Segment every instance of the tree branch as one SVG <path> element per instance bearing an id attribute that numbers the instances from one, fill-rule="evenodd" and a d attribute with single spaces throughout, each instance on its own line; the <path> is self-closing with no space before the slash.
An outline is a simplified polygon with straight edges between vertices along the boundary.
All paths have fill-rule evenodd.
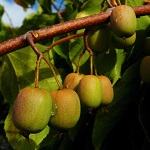
<path id="1" fill-rule="evenodd" d="M 43 28 L 38 30 L 30 31 L 33 37 L 33 42 L 36 43 L 43 40 L 56 36 L 62 34 L 78 30 L 91 27 L 92 26 L 94 26 L 102 24 L 108 21 L 109 21 L 109 17 L 112 11 L 112 9 L 111 8 L 106 11 L 101 13 L 85 17 L 73 20 L 68 21 Z M 26 39 L 26 34 L 20 36 L 0 43 L 0 56 L 4 55 L 19 49 L 25 47 L 29 45 L 29 44 Z M 147 5 L 143 6 L 138 6 L 133 8 L 135 12 L 137 17 L 145 15 L 150 15 L 150 5 Z"/>

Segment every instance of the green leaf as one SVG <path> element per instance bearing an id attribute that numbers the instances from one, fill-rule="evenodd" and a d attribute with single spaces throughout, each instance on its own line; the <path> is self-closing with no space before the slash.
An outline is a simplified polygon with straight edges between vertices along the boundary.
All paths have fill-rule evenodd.
<path id="1" fill-rule="evenodd" d="M 81 38 L 78 38 L 74 40 L 71 42 L 70 43 L 69 48 L 70 48 L 69 52 L 69 56 L 72 63 L 73 71 L 75 72 L 77 68 L 79 59 L 81 53 L 84 49 L 84 46 L 83 37 L 79 37 Z M 87 61 L 89 57 L 89 53 L 86 51 L 82 58 L 80 62 L 80 66 L 84 65 L 86 61 Z"/>
<path id="2" fill-rule="evenodd" d="M 135 0 L 125 0 L 125 4 L 133 7 L 134 6 L 139 6 L 143 5 L 143 0 L 137 0 L 139 1 Z"/>
<path id="3" fill-rule="evenodd" d="M 110 48 L 110 51 L 107 53 L 102 54 L 94 57 L 96 69 L 99 75 L 103 74 L 104 75 L 108 76 L 112 81 L 113 86 L 117 81 L 117 80 L 121 78 L 121 68 L 126 56 L 124 52 L 124 50 L 120 49 L 118 49 Z"/>
<path id="4" fill-rule="evenodd" d="M 122 76 L 121 73 L 122 69 L 121 71 L 122 67 L 122 66 L 124 62 L 126 54 L 125 55 L 124 50 L 118 49 L 116 49 L 116 55 L 117 53 L 116 57 L 117 55 L 116 62 L 116 63 L 112 70 L 111 69 L 109 76 L 111 80 L 112 78 L 112 85 L 116 85 L 115 84 L 121 77 Z"/>
<path id="5" fill-rule="evenodd" d="M 70 0 L 65 0 L 65 11 L 66 9 L 65 15 L 62 14 L 64 19 L 66 20 L 70 20 L 75 19 L 76 15 L 77 15 L 78 11 L 82 5 L 80 5 L 82 4 L 75 0 L 74 1 Z"/>
<path id="6" fill-rule="evenodd" d="M 4 12 L 4 8 L 0 3 L 0 20 Z"/>
<path id="7" fill-rule="evenodd" d="M 0 19 L 0 42 L 2 42 L 9 39 L 14 37 L 15 33 L 15 29 L 13 29 L 9 26 L 5 24 L 3 22 L 2 23 Z"/>
<path id="8" fill-rule="evenodd" d="M 51 9 L 52 1 L 48 0 L 38 0 L 38 2 L 44 9 L 46 11 L 50 13 L 51 13 Z"/>
<path id="9" fill-rule="evenodd" d="M 24 34 L 26 32 L 34 29 L 34 30 L 46 27 L 57 23 L 58 22 L 58 18 L 56 14 L 47 14 L 33 13 L 29 15 L 23 20 L 23 26 L 22 24 L 21 28 L 18 29 L 19 34 Z"/>
<path id="10" fill-rule="evenodd" d="M 91 15 L 100 13 L 101 9 L 101 2 L 102 4 L 103 0 L 98 0 L 100 1 L 94 0 L 87 0 L 89 1 L 85 1 L 82 6 L 80 11 L 76 16 L 76 18 L 80 18 Z"/>
<path id="11" fill-rule="evenodd" d="M 140 62 L 137 62 L 126 70 L 122 77 L 122 78 L 114 87 L 114 98 L 112 103 L 105 108 L 106 111 L 103 110 L 105 109 L 99 109 L 99 110 L 96 116 L 93 131 L 93 143 L 95 147 L 95 150 L 99 150 L 104 140 L 108 134 L 123 115 L 130 105 L 137 94 L 139 89 L 140 89 L 140 81 L 139 68 Z"/>
<path id="12" fill-rule="evenodd" d="M 68 42 L 64 42 L 60 44 L 55 46 L 53 49 L 56 53 L 66 60 L 66 61 L 71 67 L 71 63 L 69 57 L 69 51 L 68 46 L 69 48 L 69 43 Z M 58 36 L 53 38 L 53 43 L 61 39 L 62 38 L 64 37 L 62 36 Z"/>
<path id="13" fill-rule="evenodd" d="M 9 143 L 10 143 L 13 149 L 18 150 L 35 150 L 37 147 L 47 135 L 49 132 L 49 128 L 47 125 L 44 130 L 39 133 L 35 134 L 31 134 L 29 135 L 29 139 L 27 139 L 21 135 L 19 130 L 13 125 L 11 113 L 12 113 L 12 108 L 11 106 L 9 113 L 6 118 L 5 123 L 4 128 L 6 135 L 7 138 Z"/>
<path id="14" fill-rule="evenodd" d="M 98 0 L 100 1 L 94 0 L 88 0 L 88 1 L 84 3 L 81 9 L 81 10 L 90 15 L 99 13 L 100 11 L 100 7 L 101 5 L 100 4 L 104 1 L 102 0 Z"/>
<path id="15" fill-rule="evenodd" d="M 25 88 L 27 86 L 34 86 L 35 72 L 36 63 L 37 59 L 37 55 L 34 52 L 31 47 L 27 47 L 22 49 L 21 49 L 12 53 L 11 53 L 8 55 L 16 74 L 18 81 L 19 89 Z M 47 89 L 49 91 L 53 90 L 54 89 L 58 89 L 58 86 L 53 74 L 48 66 L 44 60 L 42 60 L 40 65 L 39 78 L 39 87 Z M 41 51 L 45 51 L 46 49 L 47 48 L 39 44 L 36 44 L 37 48 Z M 61 82 L 61 78 L 56 69 L 55 69 L 57 76 L 60 82 Z"/>
<path id="16" fill-rule="evenodd" d="M 18 83 L 15 72 L 10 61 L 9 60 L 7 56 L 4 56 L 3 59 L 4 60 L 3 65 L 3 72 L 2 70 L 0 78 L 1 82 L 0 83 L 1 91 L 3 95 L 9 104 L 13 104 L 13 103 L 17 96 L 19 91 L 18 84 Z"/>

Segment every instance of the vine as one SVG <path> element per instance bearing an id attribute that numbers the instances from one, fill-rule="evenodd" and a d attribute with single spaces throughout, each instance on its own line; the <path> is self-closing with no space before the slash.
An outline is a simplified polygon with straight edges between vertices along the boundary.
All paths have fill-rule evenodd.
<path id="1" fill-rule="evenodd" d="M 27 34 L 31 34 L 32 38 L 34 43 L 36 43 L 49 38 L 66 33 L 74 31 L 81 29 L 87 28 L 91 26 L 96 26 L 107 22 L 111 13 L 113 8 L 110 8 L 105 11 L 106 12 L 101 12 L 101 13 L 85 17 L 77 19 L 71 20 L 61 23 L 46 27 L 38 30 L 30 31 L 20 36 L 0 43 L 0 56 L 4 55 L 19 49 L 25 47 L 29 45 L 29 44 L 26 39 Z M 137 17 L 145 15 L 150 15 L 150 5 L 145 5 L 141 6 L 133 7 Z"/>

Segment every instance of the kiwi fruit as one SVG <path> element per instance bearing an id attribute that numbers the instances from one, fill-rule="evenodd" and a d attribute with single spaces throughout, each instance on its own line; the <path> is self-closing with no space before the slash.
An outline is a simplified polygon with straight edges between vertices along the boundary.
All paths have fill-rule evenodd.
<path id="1" fill-rule="evenodd" d="M 41 131 L 45 128 L 49 121 L 50 115 L 51 117 L 52 107 L 52 98 L 49 93 L 46 89 L 38 88 L 26 87 L 19 93 L 14 103 L 12 113 L 12 119 L 13 123 L 17 129 L 18 129 L 22 132 L 28 134 L 33 133 L 37 133 Z"/>
<path id="2" fill-rule="evenodd" d="M 107 105 L 111 103 L 113 99 L 114 95 L 114 92 L 113 87 L 111 83 L 111 82 L 107 76 L 101 75 L 97 77 L 100 79 L 100 80 L 102 84 L 102 91 L 103 95 L 102 93 L 102 99 L 101 104 L 103 105 Z"/>
<path id="3" fill-rule="evenodd" d="M 78 94 L 82 105 L 88 107 L 92 108 L 96 108 L 100 105 L 102 98 L 102 85 L 100 81 L 97 76 L 93 75 L 85 75 L 80 81 L 77 88 L 77 92 Z"/>
<path id="4" fill-rule="evenodd" d="M 52 90 L 50 93 L 53 99 L 53 106 L 54 104 L 53 111 L 53 115 L 50 117 L 49 126 L 54 129 L 62 131 L 65 131 L 69 129 L 74 127 L 77 123 L 80 117 L 80 113 L 81 109 L 80 102 L 78 95 L 75 91 L 71 89 L 63 88 L 64 89 L 56 90 Z"/>
<path id="5" fill-rule="evenodd" d="M 114 34 L 118 36 L 119 37 L 129 37 L 133 35 L 135 33 L 137 25 L 136 15 L 132 7 L 131 7 L 127 5 L 120 5 L 113 9 L 113 10 L 110 16 L 110 26 Z"/>
<path id="6" fill-rule="evenodd" d="M 79 82 L 84 76 L 84 74 L 75 73 L 72 73 L 68 74 L 65 78 L 65 79 L 63 83 L 64 88 L 68 88 L 76 91 L 77 85 L 78 87 Z"/>

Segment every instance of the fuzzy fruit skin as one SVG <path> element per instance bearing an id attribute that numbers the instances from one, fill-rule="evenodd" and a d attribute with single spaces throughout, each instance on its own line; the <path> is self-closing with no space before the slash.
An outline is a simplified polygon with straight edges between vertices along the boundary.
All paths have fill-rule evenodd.
<path id="1" fill-rule="evenodd" d="M 53 111 L 54 113 L 54 115 L 52 115 L 49 122 L 49 126 L 55 129 L 62 131 L 64 131 L 74 127 L 77 123 L 80 117 L 81 108 L 80 103 L 80 102 L 79 98 L 77 94 L 74 90 L 65 88 L 64 89 L 58 90 L 54 90 L 50 92 L 51 95 L 53 99 L 53 102 L 55 106 Z"/>
<path id="2" fill-rule="evenodd" d="M 13 124 L 21 131 L 25 133 L 37 133 L 41 131 L 45 128 L 49 121 L 49 119 L 51 115 L 52 109 L 52 98 L 47 90 L 39 88 L 35 88 L 27 87 L 28 88 L 24 88 L 18 95 L 18 96 L 15 101 L 13 106 L 12 117 Z"/>
<path id="3" fill-rule="evenodd" d="M 136 33 L 134 33 L 131 37 L 125 38 L 123 38 L 119 37 L 114 34 L 113 35 L 113 42 L 115 46 L 115 48 L 121 49 L 122 48 L 127 48 L 131 46 L 135 43 L 136 37 Z"/>
<path id="4" fill-rule="evenodd" d="M 109 47 L 111 41 L 112 35 L 110 28 L 106 25 L 102 25 L 98 28 L 96 28 L 91 31 L 88 35 L 88 42 L 89 46 L 92 50 L 93 51 L 99 53 L 103 53 L 107 51 Z"/>
<path id="5" fill-rule="evenodd" d="M 68 88 L 76 91 L 77 85 L 78 87 L 79 81 L 86 75 L 83 74 L 75 73 L 71 73 L 67 75 L 65 79 L 63 84 L 64 88 Z"/>
<path id="6" fill-rule="evenodd" d="M 83 77 L 80 81 L 78 87 L 77 92 L 79 96 L 80 100 L 82 103 L 84 105 L 91 108 L 96 108 L 100 105 L 102 98 L 102 85 L 100 81 L 97 76 L 91 75 L 87 75 Z"/>
<path id="7" fill-rule="evenodd" d="M 141 79 L 144 83 L 149 84 L 150 84 L 150 56 L 145 56 L 142 60 L 140 66 L 140 73 Z"/>
<path id="8" fill-rule="evenodd" d="M 101 104 L 106 105 L 110 104 L 112 101 L 114 96 L 114 92 L 113 87 L 108 77 L 104 76 L 105 75 L 101 75 L 97 77 L 100 79 L 100 80 L 102 84 L 103 93 L 102 96 L 103 94 Z"/>
<path id="9" fill-rule="evenodd" d="M 137 25 L 137 22 L 135 13 L 132 7 L 125 5 L 120 5 L 113 9 L 113 10 L 110 16 L 110 23 L 112 30 L 114 33 L 115 34 L 119 37 L 129 37 L 135 33 Z"/>

